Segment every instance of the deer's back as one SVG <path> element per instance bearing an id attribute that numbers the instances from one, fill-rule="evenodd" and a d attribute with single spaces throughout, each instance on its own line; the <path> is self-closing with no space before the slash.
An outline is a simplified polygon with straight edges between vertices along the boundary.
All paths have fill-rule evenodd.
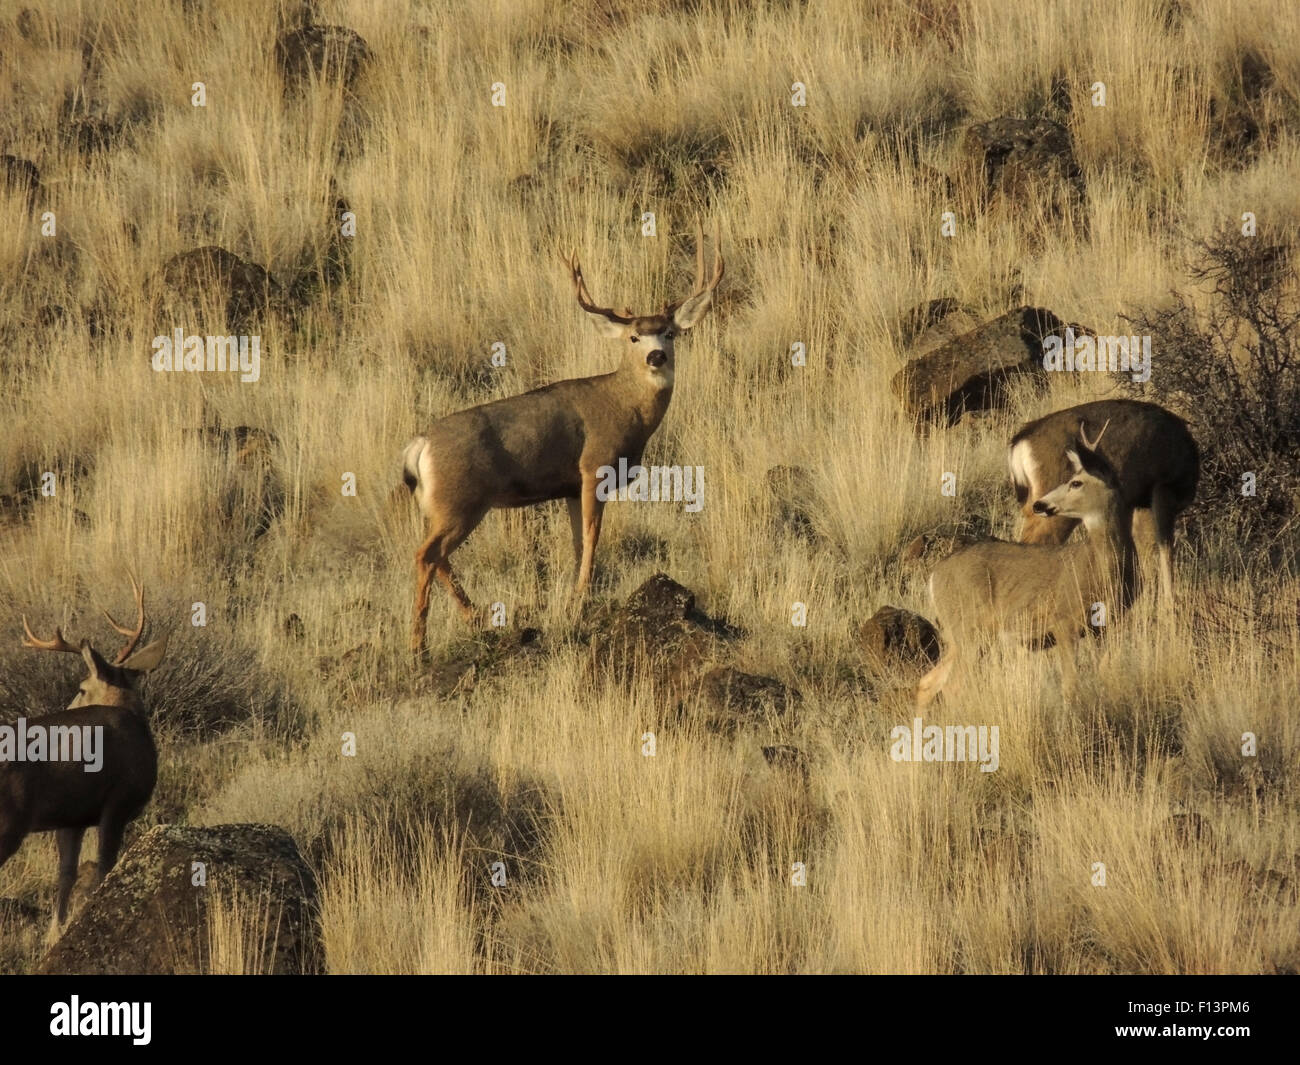
<path id="1" fill-rule="evenodd" d="M 435 494 L 463 501 L 476 498 L 485 506 L 509 506 L 580 495 L 580 464 L 594 468 L 603 465 L 615 465 L 621 456 L 636 463 L 653 428 L 624 409 L 612 380 L 613 374 L 557 382 L 532 391 L 463 410 L 441 418 L 426 435 L 431 447 Z"/>
<path id="2" fill-rule="evenodd" d="M 150 800 L 157 777 L 157 752 L 147 721 L 137 712 L 121 707 L 93 706 L 62 711 L 25 720 L 28 737 L 37 726 L 46 730 L 46 758 L 51 757 L 52 728 L 81 730 L 84 741 L 84 727 L 102 729 L 95 741 L 101 759 L 99 771 L 87 772 L 86 748 L 82 746 L 82 761 L 20 761 L 0 763 L 0 819 L 20 811 L 26 832 L 96 825 L 107 806 L 120 811 L 127 820 L 137 815 Z"/>
<path id="3" fill-rule="evenodd" d="M 1055 412 L 1022 427 L 1011 440 L 1010 447 L 1030 440 L 1041 485 L 1062 484 L 1072 472 L 1064 452 L 1077 445 L 1080 421 L 1084 421 L 1093 435 L 1107 425 L 1097 450 L 1116 471 L 1125 503 L 1133 507 L 1150 507 L 1153 487 L 1158 484 L 1168 486 L 1182 506 L 1193 500 L 1199 476 L 1199 452 L 1185 421 L 1158 405 L 1134 400 L 1100 400 Z M 1018 486 L 1019 501 L 1024 503 L 1023 486 Z"/>
<path id="4" fill-rule="evenodd" d="M 994 540 L 967 545 L 937 565 L 931 579 L 932 598 L 943 627 L 985 632 L 1008 631 L 1041 635 L 1061 619 L 1085 616 L 1084 596 L 1097 579 L 1091 553 L 1083 543 L 1066 546 L 1023 544 Z"/>

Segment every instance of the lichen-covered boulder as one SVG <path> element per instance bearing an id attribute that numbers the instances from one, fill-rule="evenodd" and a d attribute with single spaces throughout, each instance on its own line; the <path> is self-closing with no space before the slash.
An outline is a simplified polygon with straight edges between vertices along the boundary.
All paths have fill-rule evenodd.
<path id="1" fill-rule="evenodd" d="M 1048 375 L 1043 363 L 1045 337 L 1053 335 L 1064 337 L 1067 324 L 1050 311 L 1026 306 L 1006 313 L 906 363 L 890 383 L 908 415 L 954 425 L 965 411 L 1002 408 L 1007 402 L 1007 386 L 1012 379 L 1027 377 L 1045 385 Z M 1077 335 L 1091 332 L 1080 326 L 1071 326 Z"/>
<path id="2" fill-rule="evenodd" d="M 324 957 L 317 920 L 315 878 L 289 834 L 275 825 L 231 824 L 208 827 L 159 824 L 141 836 L 118 862 L 39 964 L 37 972 L 52 974 L 171 974 L 213 972 L 213 918 L 237 914 L 257 929 L 256 972 L 279 974 L 320 973 Z"/>

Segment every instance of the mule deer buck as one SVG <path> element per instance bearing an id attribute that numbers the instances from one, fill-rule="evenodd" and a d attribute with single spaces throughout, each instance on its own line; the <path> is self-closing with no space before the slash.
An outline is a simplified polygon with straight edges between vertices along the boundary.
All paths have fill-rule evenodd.
<path id="1" fill-rule="evenodd" d="M 521 507 L 558 499 L 567 500 L 580 595 L 591 579 L 604 502 L 597 493 L 601 467 L 616 467 L 623 457 L 629 469 L 640 462 L 646 444 L 663 419 L 674 389 L 674 338 L 700 321 L 708 310 L 725 268 L 719 246 L 712 274 L 706 279 L 702 228 L 696 220 L 696 280 L 690 294 L 679 302 L 665 304 L 659 314 L 641 315 L 597 305 L 589 293 L 576 254 L 570 253 L 568 265 L 577 302 L 603 337 L 622 342 L 622 362 L 614 372 L 566 380 L 442 417 L 427 433 L 408 442 L 403 454 L 403 478 L 426 521 L 426 538 L 416 553 L 416 583 L 411 648 L 417 655 L 424 647 L 431 580 L 436 575 L 466 618 L 474 621 L 472 605 L 452 572 L 448 559 L 491 509 Z"/>
<path id="2" fill-rule="evenodd" d="M 1136 554 L 1131 533 L 1132 513 L 1113 468 L 1096 450 L 1107 425 L 1089 442 L 1083 421 L 1078 423 L 1079 442 L 1064 450 L 1068 478 L 1033 503 L 1032 513 L 1047 518 L 1059 517 L 1083 522 L 1088 535 L 1085 541 L 1062 544 L 1022 544 L 996 540 L 968 545 L 941 561 L 930 578 L 930 592 L 942 632 L 944 647 L 938 663 L 921 679 L 915 695 L 918 708 L 925 708 L 951 680 L 955 670 L 989 637 L 1005 632 L 1057 647 L 1067 698 L 1074 691 L 1076 641 L 1087 628 L 1095 602 L 1105 604 L 1107 622 L 1128 608 L 1136 592 Z"/>
<path id="3" fill-rule="evenodd" d="M 1150 511 L 1159 563 L 1162 602 L 1173 601 L 1173 540 L 1175 519 L 1193 501 L 1199 477 L 1199 452 L 1184 421 L 1158 405 L 1130 400 L 1105 400 L 1060 410 L 1021 427 L 1009 443 L 1008 462 L 1017 497 L 1026 515 L 1019 540 L 1025 543 L 1064 543 L 1078 524 L 1078 518 L 1061 514 L 1050 515 L 1035 512 L 1035 502 L 1071 474 L 1066 452 L 1081 421 L 1091 424 L 1108 423 L 1109 431 L 1101 455 L 1116 473 L 1124 503 L 1131 508 Z"/>
<path id="4" fill-rule="evenodd" d="M 37 639 L 23 617 L 24 647 L 81 654 L 89 673 L 66 710 L 25 720 L 24 733 L 30 739 L 38 728 L 46 739 L 47 760 L 0 760 L 0 867 L 16 852 L 29 833 L 55 831 L 59 862 L 56 914 L 59 926 L 66 920 L 68 902 L 76 879 L 83 834 L 88 827 L 98 827 L 97 883 L 114 865 L 126 825 L 141 812 L 151 797 L 156 781 L 157 755 L 145 709 L 135 687 L 140 675 L 159 666 L 166 649 L 166 635 L 136 651 L 145 623 L 143 591 L 132 577 L 138 618 L 133 630 L 120 625 L 106 612 L 109 622 L 128 640 L 110 665 L 85 639 L 77 646 L 66 640 L 58 627 L 52 640 Z M 96 743 L 98 769 L 88 759 L 91 743 Z"/>

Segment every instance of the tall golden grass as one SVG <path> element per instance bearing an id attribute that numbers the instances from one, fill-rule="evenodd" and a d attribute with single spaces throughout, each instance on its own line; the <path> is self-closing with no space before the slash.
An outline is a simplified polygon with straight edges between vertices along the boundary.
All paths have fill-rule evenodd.
<path id="1" fill-rule="evenodd" d="M 0 12 L 0 150 L 36 161 L 45 187 L 35 216 L 17 194 L 0 194 L 0 492 L 16 494 L 52 470 L 58 485 L 0 530 L 0 660 L 9 713 L 70 700 L 74 666 L 18 649 L 20 612 L 99 637 L 93 604 L 119 602 L 128 567 L 142 576 L 173 651 L 149 689 L 163 756 L 158 793 L 141 819 L 284 824 L 316 867 L 331 972 L 1274 972 L 1300 969 L 1297 681 L 1300 677 L 1300 580 L 1285 570 L 1266 588 L 1247 575 L 1251 549 L 1209 532 L 1181 561 L 1178 615 L 1161 620 L 1145 594 L 1112 640 L 1084 653 L 1081 702 L 1066 707 L 1046 656 L 1000 647 L 933 721 L 1000 726 L 1001 769 L 890 761 L 889 729 L 911 721 L 908 672 L 868 676 L 851 628 L 885 602 L 926 613 L 924 572 L 896 560 L 917 533 L 973 513 L 1011 537 L 1016 513 L 1003 469 L 1004 442 L 1023 419 L 1103 394 L 1097 383 L 1061 379 L 986 423 L 915 435 L 888 387 L 904 356 L 894 322 L 917 301 L 950 294 L 990 317 L 1024 301 L 1105 332 L 1127 332 L 1120 317 L 1184 285 L 1179 234 L 1207 233 L 1249 211 L 1283 231 L 1297 222 L 1300 10 L 1235 0 L 941 0 L 802 3 L 664 0 L 322 3 L 321 19 L 360 32 L 375 56 L 352 96 L 329 84 L 287 99 L 274 65 L 275 4 L 50 0 Z M 713 314 L 679 345 L 676 396 L 647 461 L 706 467 L 704 510 L 613 503 L 606 512 L 595 599 L 619 599 L 662 569 L 747 630 L 733 661 L 801 689 L 796 718 L 725 737 L 698 726 L 693 701 L 675 728 L 661 677 L 589 676 L 563 507 L 491 515 L 455 557 L 470 596 L 543 631 L 547 654 L 482 675 L 473 690 L 438 698 L 405 653 L 418 525 L 413 509 L 391 499 L 401 444 L 440 414 L 556 380 L 611 369 L 613 355 L 582 321 L 556 251 L 576 247 L 598 298 L 649 310 L 690 283 L 690 218 L 719 219 L 729 272 Z M 154 335 L 225 329 L 151 314 L 147 281 L 171 254 L 216 243 L 288 279 L 330 239 L 331 177 L 357 216 L 348 279 L 297 322 L 263 329 L 261 380 L 152 372 Z M 968 123 L 1039 109 L 1063 78 L 1088 195 L 1083 218 L 1050 228 L 969 212 L 944 239 L 940 183 Z M 1239 57 L 1251 48 L 1268 60 L 1282 122 L 1256 158 L 1231 167 L 1208 150 L 1211 97 L 1232 99 Z M 772 526 L 764 474 L 782 463 L 812 471 L 815 545 Z M 57 868 L 51 839 L 34 836 L 0 872 L 0 895 L 46 906 Z M 214 966 L 255 971 L 258 915 L 221 911 L 211 927 Z M 220 422 L 277 434 L 265 464 L 240 464 L 185 432 Z M 136 119 L 124 138 L 90 156 L 59 137 L 66 110 Z M 43 945 L 16 917 L 0 914 L 0 964 L 25 970 Z M 768 768 L 760 745 L 792 742 L 810 756 L 810 785 Z M 456 613 L 435 597 L 429 632 L 435 657 L 466 637 Z M 271 485 L 282 501 L 263 536 L 239 515 Z M 91 338 L 86 313 L 101 305 L 114 328 Z M 1243 732 L 1259 736 L 1259 757 L 1240 757 Z M 789 624 L 794 601 L 809 605 L 806 629 Z M 58 236 L 41 236 L 42 210 L 55 212 Z M 655 212 L 658 236 L 641 237 L 642 212 Z M 943 472 L 957 474 L 957 498 L 939 493 Z M 807 366 L 790 366 L 791 343 L 806 344 Z M 790 106 L 793 82 L 807 86 L 807 107 Z"/>

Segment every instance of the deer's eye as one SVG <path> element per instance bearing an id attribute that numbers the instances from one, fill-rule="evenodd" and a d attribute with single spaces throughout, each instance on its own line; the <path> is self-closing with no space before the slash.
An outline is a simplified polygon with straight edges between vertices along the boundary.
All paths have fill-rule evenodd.
<path id="1" fill-rule="evenodd" d="M 1075 480 L 1070 483 L 1070 488 L 1081 488 L 1084 483 L 1080 480 Z"/>
<path id="2" fill-rule="evenodd" d="M 632 343 L 638 343 L 640 338 L 636 335 L 633 335 L 629 338 Z"/>
<path id="3" fill-rule="evenodd" d="M 670 340 L 675 338 L 676 334 L 673 330 L 669 330 L 665 332 L 665 338 Z"/>

